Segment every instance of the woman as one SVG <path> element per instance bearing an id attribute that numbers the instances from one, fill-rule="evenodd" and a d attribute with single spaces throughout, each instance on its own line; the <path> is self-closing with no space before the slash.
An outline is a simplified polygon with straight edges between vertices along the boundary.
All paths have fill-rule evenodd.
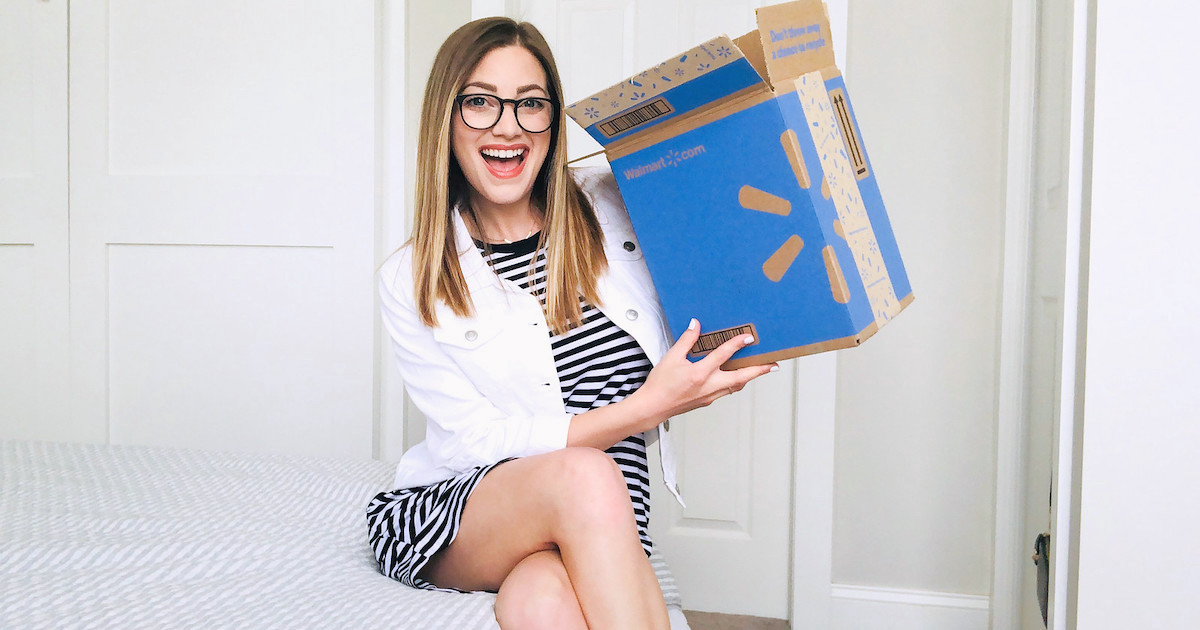
<path id="1" fill-rule="evenodd" d="M 751 339 L 735 338 L 695 364 L 685 357 L 701 331 L 695 321 L 672 347 L 667 337 L 661 309 L 611 176 L 592 173 L 577 182 L 567 168 L 559 75 L 545 40 L 532 25 L 499 17 L 468 23 L 451 35 L 438 51 L 426 89 L 418 147 L 417 212 L 412 239 L 380 268 L 382 311 L 409 395 L 428 418 L 426 441 L 406 452 L 397 468 L 396 491 L 379 494 L 367 509 L 371 545 L 383 573 L 416 588 L 497 591 L 496 616 L 502 628 L 668 628 L 666 608 L 648 556 L 645 434 L 672 416 L 707 404 L 777 367 L 757 366 L 726 372 L 718 367 Z"/>

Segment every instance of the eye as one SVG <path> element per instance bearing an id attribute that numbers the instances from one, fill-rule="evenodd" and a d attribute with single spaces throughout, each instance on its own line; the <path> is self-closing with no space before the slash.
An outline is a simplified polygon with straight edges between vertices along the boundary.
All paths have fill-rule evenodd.
<path id="1" fill-rule="evenodd" d="M 474 110 L 484 110 L 495 107 L 494 105 L 489 97 L 482 95 L 470 95 L 462 98 L 462 106 Z"/>
<path id="2" fill-rule="evenodd" d="M 538 112 L 545 110 L 548 106 L 548 102 L 544 99 L 531 97 L 521 100 L 519 106 L 523 111 Z"/>

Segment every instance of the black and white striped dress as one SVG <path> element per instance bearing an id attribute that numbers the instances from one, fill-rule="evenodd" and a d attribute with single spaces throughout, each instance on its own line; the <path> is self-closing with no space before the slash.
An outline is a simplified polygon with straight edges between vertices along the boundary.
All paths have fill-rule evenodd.
<path id="1" fill-rule="evenodd" d="M 435 553 L 449 546 L 455 536 L 467 498 L 483 476 L 502 461 L 432 485 L 381 493 L 368 506 L 369 541 L 382 573 L 408 585 L 431 590 L 443 590 L 416 576 Z M 551 343 L 566 412 L 576 414 L 625 399 L 644 382 L 652 366 L 639 344 L 598 309 L 581 299 L 582 324 L 561 335 L 551 335 Z M 479 245 L 486 260 L 498 275 L 545 300 L 545 250 L 537 248 L 538 234 L 512 244 Z M 653 546 L 648 534 L 649 506 L 649 475 L 644 435 L 629 436 L 606 451 L 622 470 L 633 506 L 638 533 L 645 553 L 649 556 Z"/>

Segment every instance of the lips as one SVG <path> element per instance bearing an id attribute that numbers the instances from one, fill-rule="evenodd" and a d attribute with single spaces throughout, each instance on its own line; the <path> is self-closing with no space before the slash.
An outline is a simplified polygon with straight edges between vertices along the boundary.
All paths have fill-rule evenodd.
<path id="1" fill-rule="evenodd" d="M 480 149 L 481 158 L 491 174 L 500 179 L 506 179 L 517 177 L 522 172 L 528 150 L 526 146 L 488 146 Z"/>

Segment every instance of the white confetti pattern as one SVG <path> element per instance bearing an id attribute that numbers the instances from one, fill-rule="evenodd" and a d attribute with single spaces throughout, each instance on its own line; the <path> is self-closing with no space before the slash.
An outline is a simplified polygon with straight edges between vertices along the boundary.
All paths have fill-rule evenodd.
<path id="1" fill-rule="evenodd" d="M 860 193 L 850 160 L 846 153 L 845 143 L 823 80 L 819 72 L 809 72 L 796 79 L 797 91 L 825 176 L 846 240 L 852 252 L 867 293 L 876 322 L 881 327 L 902 309 L 897 298 L 863 202 Z"/>
<path id="2" fill-rule="evenodd" d="M 604 90 L 570 105 L 566 109 L 567 113 L 584 128 L 595 122 L 603 120 L 632 106 L 644 103 L 672 88 L 722 67 L 745 57 L 728 36 L 722 35 L 697 46 Z"/>

